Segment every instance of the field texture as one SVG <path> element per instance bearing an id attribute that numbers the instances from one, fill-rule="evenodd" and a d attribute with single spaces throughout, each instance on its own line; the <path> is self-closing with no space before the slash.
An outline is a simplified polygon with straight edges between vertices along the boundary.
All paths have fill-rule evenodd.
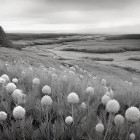
<path id="1" fill-rule="evenodd" d="M 1 131 L 0 140 L 82 140 L 140 140 L 140 135 L 139 131 L 140 127 L 140 78 L 139 53 L 140 45 L 138 36 L 132 35 L 130 41 L 130 36 L 118 36 L 92 35 L 73 35 L 61 34 L 57 35 L 53 34 L 48 35 L 22 34 L 10 34 L 10 37 L 14 43 L 26 47 L 21 50 L 10 48 L 1 47 L 0 52 L 0 133 Z"/>

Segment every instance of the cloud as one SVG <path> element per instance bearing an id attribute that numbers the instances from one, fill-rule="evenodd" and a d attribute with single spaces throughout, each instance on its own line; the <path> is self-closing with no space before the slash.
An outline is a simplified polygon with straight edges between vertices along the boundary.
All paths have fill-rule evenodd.
<path id="1" fill-rule="evenodd" d="M 34 29 L 38 30 L 43 28 L 47 30 L 51 29 L 55 31 L 59 29 L 68 31 L 71 30 L 75 31 L 80 30 L 86 30 L 104 28 L 108 29 L 110 28 L 126 26 L 134 26 L 140 23 L 140 15 L 139 17 L 140 9 L 139 10 L 140 1 L 138 0 L 0 0 L 0 17 L 1 21 L 0 23 L 6 30 L 19 29 L 23 30 L 30 29 Z"/>

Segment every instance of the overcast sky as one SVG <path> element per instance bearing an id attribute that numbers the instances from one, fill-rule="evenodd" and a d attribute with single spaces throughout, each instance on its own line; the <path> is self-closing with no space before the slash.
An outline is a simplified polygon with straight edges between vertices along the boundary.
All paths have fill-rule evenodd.
<path id="1" fill-rule="evenodd" d="M 30 32 L 34 31 L 55 32 L 63 32 L 86 33 L 140 33 L 140 0 L 0 0 L 0 25 L 7 31 L 19 31 L 24 30 Z"/>

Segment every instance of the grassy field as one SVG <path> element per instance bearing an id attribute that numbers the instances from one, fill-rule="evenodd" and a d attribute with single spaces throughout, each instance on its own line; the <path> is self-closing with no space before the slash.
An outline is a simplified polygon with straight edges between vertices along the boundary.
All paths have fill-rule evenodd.
<path id="1" fill-rule="evenodd" d="M 104 35 L 63 35 L 44 35 L 10 34 L 13 41 L 18 44 L 24 44 L 25 46 L 22 51 L 11 48 L 0 47 L 0 82 L 2 82 L 0 89 L 0 132 L 1 130 L 0 140 L 47 140 L 112 140 L 129 140 L 134 136 L 138 139 L 140 139 L 139 129 L 140 127 L 140 102 L 140 66 L 138 65 L 139 61 L 139 51 L 135 51 L 139 46 L 139 40 L 135 40 L 137 36 L 133 36 L 134 39 L 122 39 L 118 40 Z M 110 49 L 114 50 L 117 48 L 125 50 L 122 52 L 111 52 Z M 82 51 L 74 51 L 63 50 L 67 48 L 75 48 Z M 10 83 L 15 83 L 14 88 L 7 85 Z M 47 40 L 52 43 L 46 44 L 42 44 Z M 92 52 L 96 50 L 101 50 L 105 52 L 101 52 Z M 47 89 L 43 90 L 44 85 L 47 85 Z M 16 114 L 13 110 L 17 109 Z M 14 93 L 17 88 L 18 92 Z M 3 76 L 5 74 L 9 77 Z"/>
<path id="2" fill-rule="evenodd" d="M 35 54 L 46 57 L 51 56 L 53 59 L 54 55 L 59 57 L 55 57 L 60 60 L 60 58 L 64 60 L 73 59 L 79 60 L 83 60 L 83 57 L 96 58 L 92 61 L 97 61 L 102 64 L 109 65 L 115 65 L 123 67 L 131 67 L 135 69 L 139 69 L 140 71 L 140 67 L 137 62 L 133 59 L 130 60 L 129 57 L 135 57 L 137 58 L 140 54 L 140 48 L 139 35 L 98 35 L 86 34 L 88 35 L 76 34 L 9 34 L 11 40 L 12 39 L 14 43 L 18 45 L 22 44 L 22 46 L 26 47 L 21 50 L 33 52 Z M 113 61 L 108 61 L 108 60 L 112 60 Z"/>
<path id="3" fill-rule="evenodd" d="M 39 140 L 37 139 L 46 140 L 46 139 L 53 140 L 87 140 L 91 139 L 100 140 L 115 140 L 121 138 L 121 140 L 129 140 L 133 132 L 137 139 L 140 139 L 139 129 L 140 125 L 139 121 L 134 121 L 133 123 L 127 118 L 126 113 L 127 108 L 134 106 L 139 107 L 140 91 L 139 87 L 140 83 L 138 75 L 126 71 L 122 69 L 110 67 L 106 67 L 99 64 L 90 65 L 91 62 L 69 61 L 69 66 L 73 67 L 64 66 L 61 64 L 57 65 L 52 61 L 46 61 L 46 64 L 40 61 L 40 65 L 29 64 L 31 56 L 26 55 L 26 62 L 24 56 L 20 56 L 24 59 L 4 60 L 0 62 L 0 76 L 7 80 L 2 85 L 0 90 L 1 92 L 1 98 L 0 109 L 6 113 L 6 117 L 0 118 L 1 122 L 0 127 L 1 134 L 0 139 L 10 139 L 14 140 L 18 139 L 29 140 Z M 109 105 L 109 101 L 118 101 L 119 107 L 118 111 L 110 111 L 104 108 Z M 19 92 L 15 92 L 15 88 L 13 88 L 7 84 L 14 83 L 13 79 L 17 78 L 17 82 L 15 84 L 16 89 L 22 90 L 22 94 Z M 117 120 L 116 118 L 119 113 L 125 121 Z M 42 90 L 45 85 L 49 86 L 51 89 Z M 106 99 L 102 100 L 105 94 L 109 99 L 107 104 Z M 69 97 L 72 92 L 75 92 L 74 97 Z M 8 74 L 9 79 L 3 76 L 3 74 Z M 116 106 L 111 106 L 111 110 L 116 109 Z M 133 111 L 134 117 L 138 115 Z M 103 77 L 106 82 L 102 82 Z M 25 98 L 21 97 L 24 93 Z M 88 90 L 89 86 L 92 90 Z M 16 113 L 13 111 L 17 109 Z M 39 58 L 33 58 L 37 60 Z M 133 78 L 137 76 L 137 79 Z M 109 128 L 112 131 L 108 131 Z"/>

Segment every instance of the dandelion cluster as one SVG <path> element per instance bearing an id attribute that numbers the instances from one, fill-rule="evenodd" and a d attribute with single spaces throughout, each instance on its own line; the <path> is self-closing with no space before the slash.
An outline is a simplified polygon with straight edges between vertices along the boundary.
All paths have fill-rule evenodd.
<path id="1" fill-rule="evenodd" d="M 132 140 L 136 139 L 138 134 L 135 128 L 130 131 L 126 131 L 130 129 L 124 127 L 127 127 L 127 123 L 131 125 L 131 127 L 135 127 L 134 123 L 137 122 L 136 127 L 139 128 L 139 124 L 140 114 L 139 108 L 132 106 L 126 110 L 125 106 L 128 99 L 128 97 L 123 94 L 134 89 L 135 87 L 135 83 L 131 84 L 130 82 L 123 82 L 123 84 L 116 80 L 115 85 L 109 79 L 107 84 L 106 79 L 102 79 L 101 75 L 94 74 L 94 75 L 76 65 L 72 66 L 66 64 L 59 66 L 57 71 L 57 64 L 54 69 L 53 67 L 41 65 L 39 63 L 39 68 L 32 65 L 28 62 L 24 61 L 25 66 L 19 67 L 15 66 L 17 63 L 16 61 L 13 69 L 12 65 L 7 69 L 3 71 L 9 75 L 3 74 L 0 78 L 0 100 L 0 114 L 1 134 L 0 139 L 3 139 L 3 135 L 5 139 L 14 138 L 18 136 L 22 135 L 20 139 L 31 139 L 31 135 L 33 139 L 69 139 L 70 137 L 73 139 L 82 139 L 80 138 L 89 139 L 116 139 L 121 136 L 125 136 L 129 139 Z M 13 131 L 10 130 L 20 130 L 15 133 L 9 134 Z M 137 99 L 135 99 L 135 104 L 138 104 Z M 123 128 L 123 131 L 118 130 L 119 128 Z M 128 103 L 133 104 L 130 99 Z M 140 93 L 137 89 L 135 93 Z M 115 133 L 118 135 L 111 135 Z M 18 62 L 20 66 L 22 65 Z"/>

